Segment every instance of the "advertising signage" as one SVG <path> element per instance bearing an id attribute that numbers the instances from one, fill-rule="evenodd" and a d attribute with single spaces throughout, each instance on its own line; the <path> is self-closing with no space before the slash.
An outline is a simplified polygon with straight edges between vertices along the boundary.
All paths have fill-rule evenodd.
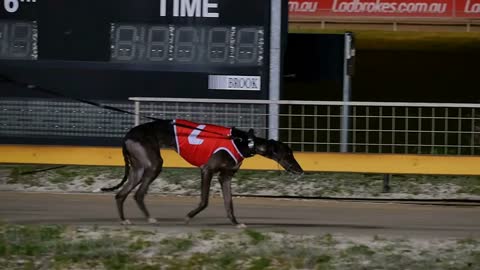
<path id="1" fill-rule="evenodd" d="M 393 17 L 398 18 L 412 18 L 459 19 L 480 19 L 480 0 L 289 0 L 289 9 L 290 21 L 313 20 L 329 17 L 358 17 L 381 18 Z"/>

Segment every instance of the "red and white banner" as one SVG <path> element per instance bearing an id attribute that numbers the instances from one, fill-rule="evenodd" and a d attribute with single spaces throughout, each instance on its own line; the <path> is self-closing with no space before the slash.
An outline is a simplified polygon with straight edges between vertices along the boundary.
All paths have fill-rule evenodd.
<path id="1" fill-rule="evenodd" d="M 423 18 L 473 18 L 480 19 L 480 0 L 289 0 L 289 15 L 291 21 L 310 19 L 321 19 L 321 17 L 335 17 L 339 16 L 348 17 L 388 17 Z"/>
<path id="2" fill-rule="evenodd" d="M 458 1 L 454 1 L 457 5 L 455 9 L 456 11 L 454 15 L 455 17 L 464 18 L 475 18 L 479 19 L 480 17 L 480 0 L 456 0 Z"/>

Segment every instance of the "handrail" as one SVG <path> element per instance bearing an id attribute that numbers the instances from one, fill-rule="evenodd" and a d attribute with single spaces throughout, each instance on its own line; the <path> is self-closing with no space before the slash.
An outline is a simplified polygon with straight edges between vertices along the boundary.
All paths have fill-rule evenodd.
<path id="1" fill-rule="evenodd" d="M 268 105 L 268 104 L 291 105 L 329 105 L 340 106 L 346 104 L 353 106 L 376 106 L 405 107 L 433 107 L 456 108 L 480 108 L 480 103 L 446 103 L 424 102 L 361 102 L 355 101 L 351 102 L 335 101 L 319 101 L 297 100 L 262 100 L 240 99 L 216 99 L 200 98 L 196 99 L 186 98 L 172 98 L 150 97 L 131 97 L 128 99 L 132 101 L 149 102 L 171 102 L 206 103 L 224 103 L 247 104 L 263 104 Z"/>

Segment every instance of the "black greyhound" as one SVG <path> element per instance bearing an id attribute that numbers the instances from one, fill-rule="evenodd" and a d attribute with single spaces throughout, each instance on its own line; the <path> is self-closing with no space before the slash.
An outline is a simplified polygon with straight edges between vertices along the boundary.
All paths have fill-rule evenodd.
<path id="1" fill-rule="evenodd" d="M 122 225 L 130 224 L 130 220 L 125 220 L 123 208 L 124 201 L 130 192 L 136 187 L 140 185 L 134 196 L 136 203 L 150 223 L 156 223 L 155 219 L 151 217 L 145 205 L 144 200 L 149 186 L 162 170 L 163 161 L 160 151 L 161 147 L 173 147 L 189 162 L 201 168 L 201 202 L 198 206 L 186 215 L 186 223 L 196 215 L 207 207 L 208 203 L 211 180 L 214 174 L 219 173 L 219 181 L 221 185 L 227 215 L 232 224 L 244 228 L 244 224 L 239 224 L 234 214 L 231 192 L 231 179 L 241 166 L 241 159 L 258 154 L 277 161 L 286 171 L 297 174 L 302 174 L 303 170 L 294 157 L 291 149 L 284 143 L 274 140 L 268 140 L 254 136 L 252 128 L 248 133 L 234 128 L 229 129 L 212 125 L 202 125 L 182 120 L 156 120 L 135 127 L 128 131 L 123 140 L 122 149 L 125 162 L 125 174 L 120 184 L 110 188 L 103 188 L 102 191 L 112 191 L 120 187 L 127 182 L 115 197 Z M 222 140 L 234 144 L 233 148 L 239 152 L 234 156 L 231 151 L 225 147 L 219 147 L 212 153 L 180 153 L 180 145 L 188 137 L 187 144 L 201 144 L 209 137 L 213 137 L 216 142 Z M 184 155 L 190 155 L 200 157 L 206 157 L 204 164 L 196 164 Z M 223 129 L 227 129 L 230 134 L 220 133 Z M 241 157 L 239 161 L 236 157 Z"/>

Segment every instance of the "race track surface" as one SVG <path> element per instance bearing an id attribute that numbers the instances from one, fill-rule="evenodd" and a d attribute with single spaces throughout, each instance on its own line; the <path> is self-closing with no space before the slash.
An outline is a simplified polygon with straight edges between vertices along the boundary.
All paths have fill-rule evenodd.
<path id="1" fill-rule="evenodd" d="M 314 234 L 337 233 L 354 236 L 373 235 L 385 235 L 426 238 L 451 238 L 480 237 L 480 206 L 470 205 L 428 205 L 385 203 L 329 201 L 323 200 L 296 200 L 253 198 L 233 198 L 237 218 L 250 228 L 263 231 L 285 231 L 297 234 Z M 75 194 L 41 193 L 0 192 L 0 221 L 24 224 L 56 224 L 120 226 L 114 201 L 113 194 Z M 212 197 L 208 208 L 193 219 L 189 225 L 184 224 L 184 215 L 198 204 L 199 197 L 183 197 L 148 195 L 146 202 L 151 214 L 160 222 L 152 225 L 145 221 L 131 196 L 127 199 L 125 211 L 127 217 L 137 226 L 154 227 L 162 231 L 173 233 L 195 231 L 206 228 L 221 231 L 238 230 L 227 221 L 221 197 Z"/>

